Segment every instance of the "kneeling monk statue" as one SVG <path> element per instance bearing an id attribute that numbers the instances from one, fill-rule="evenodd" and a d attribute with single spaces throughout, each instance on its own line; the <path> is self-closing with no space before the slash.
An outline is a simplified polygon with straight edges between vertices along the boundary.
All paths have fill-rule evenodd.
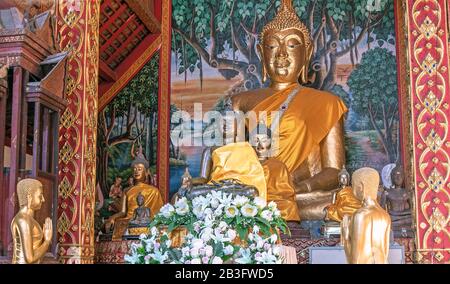
<path id="1" fill-rule="evenodd" d="M 296 199 L 302 220 L 322 220 L 325 216 L 324 208 L 332 202 L 332 197 L 338 186 L 338 174 L 345 163 L 345 154 L 343 132 L 343 115 L 347 112 L 347 108 L 340 98 L 330 93 L 302 86 L 307 83 L 309 65 L 314 48 L 309 31 L 296 14 L 292 5 L 292 0 L 282 0 L 281 6 L 274 20 L 270 22 L 263 28 L 258 46 L 258 50 L 263 64 L 263 79 L 270 77 L 270 84 L 268 88 L 253 90 L 232 96 L 233 110 L 245 112 L 252 111 L 257 113 L 266 112 L 267 116 L 266 122 L 269 127 L 274 119 L 272 112 L 282 113 L 278 118 L 279 124 L 277 149 L 274 157 L 286 166 L 292 179 L 296 195 Z"/>

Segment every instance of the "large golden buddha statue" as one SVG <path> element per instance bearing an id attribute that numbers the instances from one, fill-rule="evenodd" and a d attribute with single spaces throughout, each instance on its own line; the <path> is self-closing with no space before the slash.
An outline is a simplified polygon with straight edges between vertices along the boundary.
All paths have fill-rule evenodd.
<path id="1" fill-rule="evenodd" d="M 146 174 L 149 164 L 141 152 L 140 152 L 132 163 L 134 182 L 134 186 L 132 187 L 123 194 L 121 201 L 121 211 L 111 216 L 106 223 L 106 230 L 109 231 L 111 227 L 115 224 L 117 220 L 124 220 L 127 224 L 133 217 L 135 210 L 141 206 L 150 209 L 151 218 L 152 217 L 157 214 L 163 205 L 163 200 L 158 189 L 145 183 L 146 179 Z M 137 198 L 140 194 L 144 200 L 143 204 L 138 204 Z"/>
<path id="2" fill-rule="evenodd" d="M 50 245 L 53 232 L 51 218 L 46 218 L 42 228 L 34 218 L 35 212 L 40 209 L 44 201 L 43 190 L 43 186 L 40 181 L 33 179 L 23 179 L 17 183 L 17 192 L 20 209 L 11 222 L 11 229 L 13 240 L 13 253 L 12 264 L 39 264 L 44 257 Z"/>
<path id="3" fill-rule="evenodd" d="M 309 31 L 296 14 L 290 0 L 283 0 L 275 19 L 267 24 L 261 33 L 258 48 L 263 65 L 263 75 L 264 81 L 268 76 L 271 80 L 268 88 L 254 90 L 238 94 L 232 97 L 233 109 L 241 112 L 255 111 L 256 113 L 267 112 L 266 122 L 269 127 L 276 118 L 279 124 L 277 149 L 274 157 L 286 166 L 292 179 L 301 220 L 322 220 L 325 216 L 324 208 L 332 202 L 332 197 L 338 186 L 338 174 L 341 168 L 345 163 L 345 155 L 343 133 L 343 116 L 347 109 L 341 99 L 329 93 L 302 86 L 307 83 L 309 65 L 314 48 Z M 272 112 L 282 113 L 278 118 L 272 117 Z"/>

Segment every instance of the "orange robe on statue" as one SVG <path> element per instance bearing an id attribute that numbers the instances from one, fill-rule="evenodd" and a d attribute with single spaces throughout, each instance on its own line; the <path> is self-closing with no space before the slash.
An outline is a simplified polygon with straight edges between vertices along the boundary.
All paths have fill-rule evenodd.
<path id="1" fill-rule="evenodd" d="M 291 173 L 298 168 L 307 158 L 312 151 L 326 136 L 347 111 L 346 106 L 340 98 L 327 92 L 305 87 L 300 87 L 281 119 L 279 125 L 278 143 L 271 142 L 274 148 L 275 157 L 286 165 L 287 169 Z M 253 109 L 257 114 L 261 112 L 267 112 L 267 126 L 271 125 L 273 117 L 271 112 L 279 111 L 281 105 L 285 102 L 289 95 L 298 85 L 294 84 L 286 89 L 272 95 L 262 101 Z"/>
<path id="2" fill-rule="evenodd" d="M 277 207 L 280 211 L 282 217 L 287 221 L 300 221 L 300 217 L 299 212 L 295 198 L 295 192 L 290 180 L 290 176 L 288 171 L 286 167 L 283 163 L 276 159 L 268 159 L 263 163 L 263 167 L 266 179 L 267 187 L 267 201 L 274 201 L 277 205 Z"/>
<path id="3" fill-rule="evenodd" d="M 337 193 L 336 201 L 332 204 L 327 207 L 327 211 L 326 218 L 327 219 L 338 222 L 342 222 L 344 215 L 352 215 L 354 212 L 362 207 L 362 202 L 355 197 L 351 187 L 346 187 Z"/>

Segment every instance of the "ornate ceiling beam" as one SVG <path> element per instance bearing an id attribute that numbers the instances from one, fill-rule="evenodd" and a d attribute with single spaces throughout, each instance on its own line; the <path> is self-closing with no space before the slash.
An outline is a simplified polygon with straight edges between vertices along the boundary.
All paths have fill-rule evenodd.
<path id="1" fill-rule="evenodd" d="M 161 25 L 160 23 L 155 16 L 152 11 L 153 1 L 144 1 L 128 0 L 124 0 L 133 11 L 141 20 L 147 28 L 148 29 L 154 34 L 159 34 L 161 31 Z"/>

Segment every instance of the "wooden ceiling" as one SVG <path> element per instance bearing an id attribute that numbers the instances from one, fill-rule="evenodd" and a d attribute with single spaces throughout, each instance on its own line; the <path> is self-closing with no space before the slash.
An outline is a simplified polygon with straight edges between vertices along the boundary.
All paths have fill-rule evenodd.
<path id="1" fill-rule="evenodd" d="M 99 98 L 108 92 L 115 83 L 120 80 L 123 75 L 129 72 L 129 68 L 133 65 L 146 48 L 153 44 L 159 37 L 161 30 L 160 24 L 162 11 L 161 10 L 161 0 L 101 0 L 101 11 L 99 37 L 100 44 L 99 83 Z M 143 62 L 139 69 L 147 62 Z"/>

